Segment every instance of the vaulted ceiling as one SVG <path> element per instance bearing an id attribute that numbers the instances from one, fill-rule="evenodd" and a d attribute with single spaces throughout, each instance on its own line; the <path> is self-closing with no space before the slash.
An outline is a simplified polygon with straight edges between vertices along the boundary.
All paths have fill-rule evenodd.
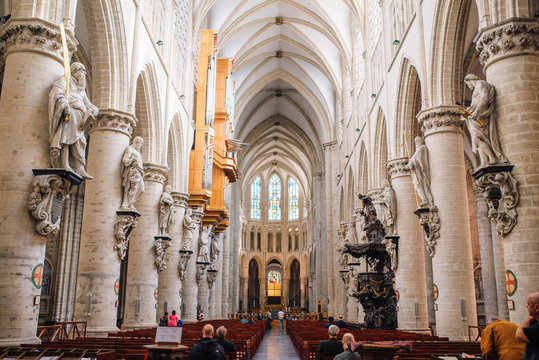
<path id="1" fill-rule="evenodd" d="M 236 81 L 235 131 L 234 137 L 251 144 L 240 156 L 240 169 L 247 179 L 269 166 L 282 166 L 290 169 L 308 189 L 314 173 L 323 170 L 323 143 L 335 140 L 334 136 L 337 108 L 341 102 L 343 87 L 343 73 L 350 68 L 352 41 L 351 25 L 353 17 L 361 12 L 353 0 L 200 0 L 194 5 L 201 29 L 219 30 L 219 58 L 235 58 L 234 77 Z"/>

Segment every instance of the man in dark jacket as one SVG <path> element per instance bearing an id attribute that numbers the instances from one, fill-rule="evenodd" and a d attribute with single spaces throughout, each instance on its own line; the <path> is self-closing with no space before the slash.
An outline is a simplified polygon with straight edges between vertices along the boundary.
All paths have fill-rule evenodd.
<path id="1" fill-rule="evenodd" d="M 218 344 L 222 346 L 226 353 L 235 351 L 235 347 L 233 343 L 225 339 L 226 334 L 227 330 L 224 326 L 220 326 L 216 331 L 218 338 L 216 341 Z"/>
<path id="2" fill-rule="evenodd" d="M 331 325 L 328 330 L 329 336 L 329 340 L 325 340 L 320 342 L 316 356 L 317 359 L 321 359 L 323 355 L 327 355 L 334 356 L 343 352 L 343 346 L 341 342 L 337 339 L 337 335 L 339 331 L 339 327 L 335 325 Z"/>
<path id="3" fill-rule="evenodd" d="M 223 347 L 213 340 L 214 329 L 212 325 L 208 324 L 204 326 L 202 333 L 204 337 L 195 345 L 191 349 L 187 358 L 187 360 L 225 360 L 226 356 Z"/>
<path id="4" fill-rule="evenodd" d="M 347 325 L 343 318 L 343 315 L 340 315 L 338 319 L 338 321 L 336 321 L 335 325 L 339 327 L 340 328 L 347 328 Z"/>

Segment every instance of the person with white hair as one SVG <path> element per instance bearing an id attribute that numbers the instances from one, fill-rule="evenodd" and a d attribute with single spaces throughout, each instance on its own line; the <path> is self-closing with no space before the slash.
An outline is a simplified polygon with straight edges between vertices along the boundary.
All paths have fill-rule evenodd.
<path id="1" fill-rule="evenodd" d="M 495 317 L 489 319 L 486 327 L 481 334 L 481 349 L 483 360 L 499 359 L 499 360 L 522 359 L 524 352 L 524 344 L 518 341 L 515 336 L 518 325 Z"/>
<path id="2" fill-rule="evenodd" d="M 350 333 L 347 333 L 343 335 L 342 342 L 344 350 L 342 353 L 335 356 L 334 360 L 357 360 L 361 359 L 360 355 L 359 354 L 352 351 L 351 347 L 351 343 L 354 343 L 355 341 L 354 335 Z"/>
<path id="3" fill-rule="evenodd" d="M 235 351 L 235 347 L 233 343 L 225 339 L 226 334 L 227 330 L 224 326 L 220 326 L 216 331 L 218 338 L 216 341 L 218 344 L 222 346 L 226 353 Z"/>
<path id="4" fill-rule="evenodd" d="M 339 354 L 343 352 L 343 346 L 341 342 L 337 339 L 337 335 L 339 331 L 339 327 L 335 325 L 331 325 L 328 330 L 329 336 L 329 340 L 324 340 L 320 342 L 316 356 L 317 359 L 321 359 L 323 355 L 324 356 L 334 356 Z"/>

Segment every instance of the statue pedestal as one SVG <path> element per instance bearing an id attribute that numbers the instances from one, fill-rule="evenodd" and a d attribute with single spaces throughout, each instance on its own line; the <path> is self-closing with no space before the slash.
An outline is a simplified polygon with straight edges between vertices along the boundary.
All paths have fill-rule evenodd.
<path id="1" fill-rule="evenodd" d="M 60 177 L 70 181 L 71 185 L 80 185 L 84 180 L 84 178 L 78 174 L 72 171 L 67 170 L 62 168 L 50 168 L 46 169 L 32 169 L 33 176 L 48 175 L 56 175 Z"/>

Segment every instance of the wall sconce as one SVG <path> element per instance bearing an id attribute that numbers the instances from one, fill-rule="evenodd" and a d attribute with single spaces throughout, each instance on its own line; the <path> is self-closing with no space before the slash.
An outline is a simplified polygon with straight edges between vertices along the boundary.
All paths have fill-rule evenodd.
<path id="1" fill-rule="evenodd" d="M 185 96 L 186 95 L 183 94 L 179 95 L 179 99 L 182 100 L 186 99 L 185 98 Z"/>
<path id="2" fill-rule="evenodd" d="M 349 158 L 351 156 L 349 155 L 345 155 L 345 158 Z"/>
<path id="3" fill-rule="evenodd" d="M 376 98 L 377 94 L 376 96 L 376 93 L 372 93 L 371 96 L 371 98 Z"/>
<path id="4" fill-rule="evenodd" d="M 135 308 L 135 316 L 139 316 L 140 308 L 140 298 L 138 298 L 136 299 Z"/>
<path id="5" fill-rule="evenodd" d="M 400 44 L 400 40 L 396 39 L 393 41 L 393 45 L 395 45 L 395 46 Z"/>
<path id="6" fill-rule="evenodd" d="M 419 307 L 417 302 L 415 302 L 414 305 L 414 315 L 417 320 L 419 317 Z"/>
<path id="7" fill-rule="evenodd" d="M 360 128 L 356 128 L 356 130 L 355 131 L 359 133 L 361 130 Z"/>
<path id="8" fill-rule="evenodd" d="M 163 45 L 163 41 L 161 40 L 159 40 L 155 43 L 159 46 L 162 46 Z"/>
<path id="9" fill-rule="evenodd" d="M 88 318 L 90 315 L 91 311 L 92 293 L 88 293 L 87 298 L 85 314 Z"/>
<path id="10" fill-rule="evenodd" d="M 466 306 L 465 300 L 464 298 L 460 298 L 460 303 L 461 317 L 462 321 L 465 321 L 466 319 L 466 311 L 465 304 Z"/>

